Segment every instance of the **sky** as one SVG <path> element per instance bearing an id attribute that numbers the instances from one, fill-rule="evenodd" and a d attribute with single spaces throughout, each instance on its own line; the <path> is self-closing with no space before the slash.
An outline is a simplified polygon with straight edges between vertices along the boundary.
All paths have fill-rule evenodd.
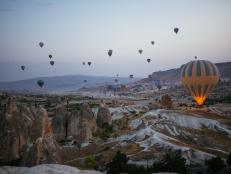
<path id="1" fill-rule="evenodd" d="M 0 82 L 25 79 L 44 76 L 54 76 L 74 74 L 81 74 L 99 76 L 115 76 L 118 74 L 123 77 L 127 77 L 132 74 L 137 77 L 146 77 L 152 72 L 180 67 L 181 65 L 190 61 L 196 56 L 200 59 L 208 60 L 215 63 L 231 61 L 231 0 L 179 0 L 0 0 Z M 48 55 L 52 53 L 55 63 L 54 67 L 50 65 Z M 82 65 L 83 61 L 92 61 L 91 67 Z M 110 58 L 107 54 L 108 49 L 113 49 L 113 53 Z M 178 35 L 173 32 L 174 26 L 179 28 Z M 21 64 L 26 66 L 25 72 L 20 70 Z M 44 47 L 40 49 L 38 42 L 44 42 Z M 143 49 L 143 53 L 140 55 L 137 49 Z M 151 58 L 151 63 L 147 63 L 146 58 Z M 154 46 L 149 42 L 155 41 Z"/>

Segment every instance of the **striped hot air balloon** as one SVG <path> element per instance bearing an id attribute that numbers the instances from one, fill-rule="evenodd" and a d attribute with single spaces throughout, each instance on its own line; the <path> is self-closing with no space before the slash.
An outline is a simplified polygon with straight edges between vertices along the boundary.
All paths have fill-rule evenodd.
<path id="1" fill-rule="evenodd" d="M 202 60 L 194 60 L 184 65 L 181 70 L 181 81 L 184 86 L 186 89 L 191 95 L 194 98 L 198 105 L 202 105 L 207 97 L 209 93 L 216 85 L 219 79 L 220 74 L 218 69 L 215 64 L 211 63 L 210 61 Z"/>

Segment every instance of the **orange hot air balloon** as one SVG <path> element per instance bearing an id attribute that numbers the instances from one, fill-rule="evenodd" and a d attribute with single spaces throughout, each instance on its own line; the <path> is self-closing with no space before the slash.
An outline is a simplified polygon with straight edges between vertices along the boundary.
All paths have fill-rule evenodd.
<path id="1" fill-rule="evenodd" d="M 194 60 L 184 65 L 181 70 L 181 81 L 184 86 L 186 89 L 191 95 L 194 98 L 198 105 L 202 105 L 207 97 L 209 93 L 216 85 L 219 79 L 220 74 L 218 69 L 215 64 L 205 60 Z"/>

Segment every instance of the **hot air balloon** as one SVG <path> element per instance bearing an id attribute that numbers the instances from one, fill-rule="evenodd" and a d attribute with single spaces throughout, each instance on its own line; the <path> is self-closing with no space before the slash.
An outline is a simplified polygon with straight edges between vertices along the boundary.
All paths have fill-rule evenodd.
<path id="1" fill-rule="evenodd" d="M 174 32 L 177 34 L 179 30 L 179 28 L 174 28 Z"/>
<path id="2" fill-rule="evenodd" d="M 38 80 L 37 83 L 40 88 L 42 88 L 44 84 L 44 81 L 42 80 Z"/>
<path id="3" fill-rule="evenodd" d="M 111 56 L 112 56 L 112 54 L 113 50 L 111 48 L 108 52 L 108 55 Z"/>
<path id="4" fill-rule="evenodd" d="M 88 80 L 84 80 L 84 83 L 88 82 L 86 81 Z"/>
<path id="5" fill-rule="evenodd" d="M 23 70 L 25 70 L 25 66 L 23 64 L 21 67 L 21 70 L 25 71 Z"/>
<path id="6" fill-rule="evenodd" d="M 50 65 L 54 66 L 52 65 L 54 65 L 54 61 L 50 61 Z"/>
<path id="7" fill-rule="evenodd" d="M 89 67 L 91 64 L 91 62 L 88 62 Z"/>
<path id="8" fill-rule="evenodd" d="M 83 65 L 85 65 L 85 62 L 82 62 Z"/>
<path id="9" fill-rule="evenodd" d="M 153 46 L 155 42 L 153 41 L 151 41 L 151 43 Z"/>
<path id="10" fill-rule="evenodd" d="M 143 51 L 144 50 L 140 49 L 138 51 L 141 55 Z"/>
<path id="11" fill-rule="evenodd" d="M 50 53 L 48 56 L 51 60 L 52 56 Z"/>
<path id="12" fill-rule="evenodd" d="M 154 82 L 156 87 L 160 90 L 162 86 L 161 87 L 161 83 L 160 80 L 155 80 Z"/>
<path id="13" fill-rule="evenodd" d="M 119 74 L 116 74 L 116 77 L 119 77 Z"/>
<path id="14" fill-rule="evenodd" d="M 197 59 L 197 56 L 193 57 L 196 59 Z"/>
<path id="15" fill-rule="evenodd" d="M 194 60 L 184 65 L 181 70 L 181 81 L 184 86 L 186 89 L 191 95 L 194 98 L 198 105 L 202 105 L 206 99 L 209 93 L 216 85 L 219 79 L 219 73 L 218 69 L 215 64 L 214 64 L 209 61 L 203 60 Z"/>
<path id="16" fill-rule="evenodd" d="M 117 79 L 114 80 L 116 84 L 118 81 L 118 79 Z"/>
<path id="17" fill-rule="evenodd" d="M 131 75 L 128 76 L 132 79 L 133 77 L 132 73 Z"/>
<path id="18" fill-rule="evenodd" d="M 149 64 L 151 61 L 151 59 L 148 58 L 147 61 Z"/>
<path id="19" fill-rule="evenodd" d="M 44 43 L 43 42 L 39 42 L 39 46 L 42 48 L 44 45 Z"/>

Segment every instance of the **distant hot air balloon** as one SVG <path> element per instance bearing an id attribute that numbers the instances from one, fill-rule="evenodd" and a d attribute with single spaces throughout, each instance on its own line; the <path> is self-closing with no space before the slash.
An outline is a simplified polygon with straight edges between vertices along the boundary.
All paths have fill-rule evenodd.
<path id="1" fill-rule="evenodd" d="M 133 77 L 132 73 L 131 75 L 128 76 L 132 79 Z"/>
<path id="2" fill-rule="evenodd" d="M 174 28 L 174 32 L 177 34 L 179 30 L 179 28 Z"/>
<path id="3" fill-rule="evenodd" d="M 91 62 L 88 62 L 89 67 L 91 64 Z"/>
<path id="4" fill-rule="evenodd" d="M 117 79 L 114 80 L 116 84 L 118 81 L 118 79 Z"/>
<path id="5" fill-rule="evenodd" d="M 116 77 L 119 77 L 119 74 L 116 74 Z"/>
<path id="6" fill-rule="evenodd" d="M 111 56 L 112 56 L 113 50 L 111 48 L 108 52 L 108 55 Z"/>
<path id="7" fill-rule="evenodd" d="M 44 45 L 44 43 L 43 42 L 39 42 L 39 46 L 42 48 Z"/>
<path id="8" fill-rule="evenodd" d="M 51 59 L 52 57 L 52 55 L 50 53 L 48 57 Z"/>
<path id="9" fill-rule="evenodd" d="M 83 65 L 85 65 L 85 62 L 82 62 Z"/>
<path id="10" fill-rule="evenodd" d="M 156 87 L 160 90 L 162 86 L 161 87 L 161 83 L 160 80 L 155 80 L 154 82 Z"/>
<path id="11" fill-rule="evenodd" d="M 141 49 L 138 50 L 139 54 L 142 54 L 143 50 Z"/>
<path id="12" fill-rule="evenodd" d="M 84 83 L 88 82 L 86 81 L 88 80 L 84 80 Z"/>
<path id="13" fill-rule="evenodd" d="M 151 43 L 153 46 L 155 42 L 153 41 L 151 41 Z"/>
<path id="14" fill-rule="evenodd" d="M 21 67 L 21 70 L 25 71 L 23 70 L 25 70 L 25 66 L 23 64 Z"/>
<path id="15" fill-rule="evenodd" d="M 54 65 L 54 61 L 50 61 L 50 65 L 54 66 L 52 65 Z"/>
<path id="16" fill-rule="evenodd" d="M 196 59 L 197 59 L 197 56 L 193 57 Z"/>
<path id="17" fill-rule="evenodd" d="M 219 73 L 218 69 L 215 64 L 205 60 L 195 60 L 186 64 L 182 67 L 181 74 L 181 81 L 184 86 L 186 89 L 191 95 L 194 98 L 198 105 L 202 105 L 206 99 L 209 93 L 216 85 L 219 79 Z"/>
<path id="18" fill-rule="evenodd" d="M 42 88 L 44 84 L 44 81 L 42 80 L 38 80 L 37 83 L 40 88 Z"/>
<path id="19" fill-rule="evenodd" d="M 151 59 L 148 58 L 147 61 L 149 64 L 151 61 Z"/>

